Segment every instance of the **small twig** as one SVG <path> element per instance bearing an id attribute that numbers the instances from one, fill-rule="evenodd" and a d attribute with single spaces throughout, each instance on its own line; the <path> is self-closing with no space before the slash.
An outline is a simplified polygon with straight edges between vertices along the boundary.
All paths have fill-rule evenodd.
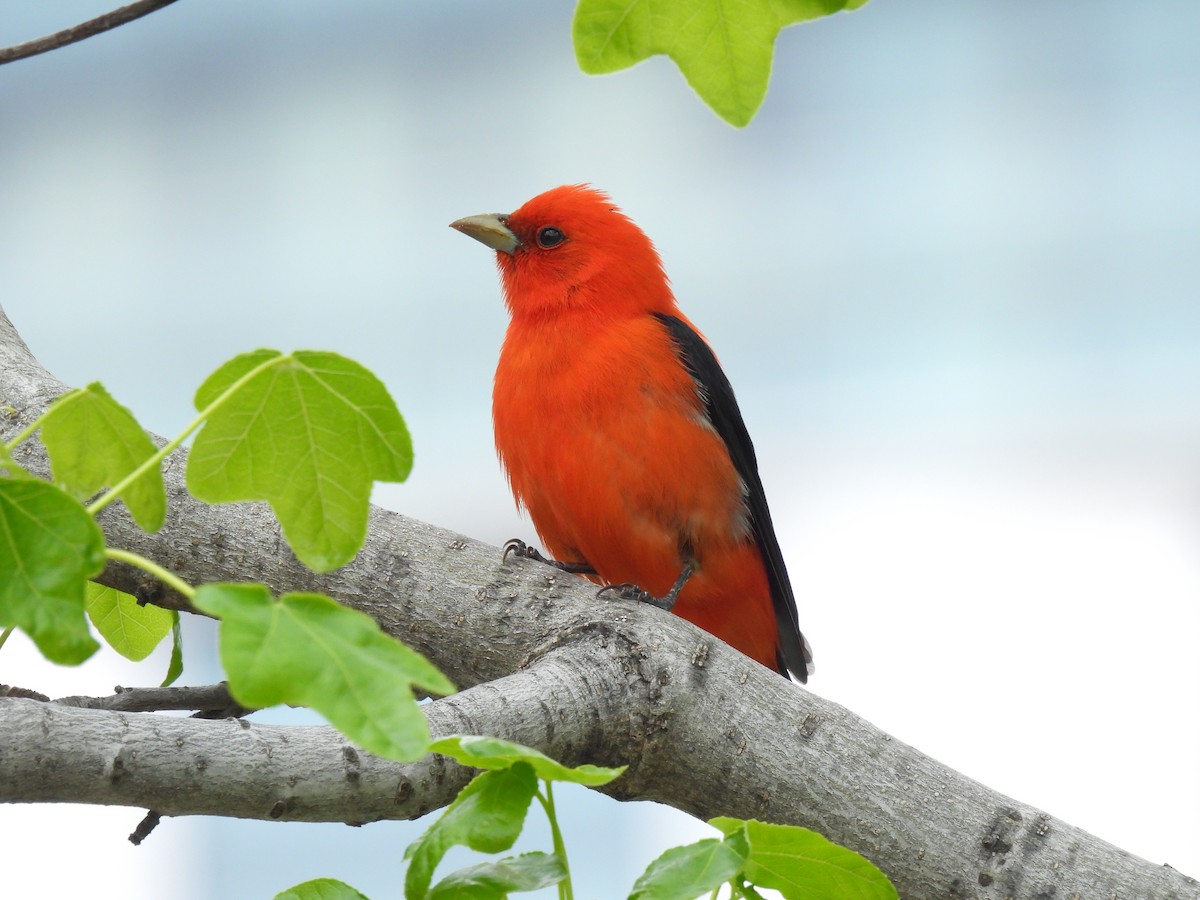
<path id="1" fill-rule="evenodd" d="M 58 705 L 123 712 L 147 712 L 169 710 L 198 710 L 198 717 L 211 718 L 240 717 L 251 711 L 237 704 L 230 695 L 226 683 L 222 682 L 205 686 L 186 686 L 163 688 L 123 688 L 118 686 L 113 695 L 105 697 L 74 696 L 61 698 L 55 701 Z"/>
<path id="2" fill-rule="evenodd" d="M 176 0 L 139 0 L 133 3 L 56 33 L 20 44 L 0 49 L 0 65 L 54 50 L 115 28 L 169 5 Z"/>
<path id="3" fill-rule="evenodd" d="M 128 840 L 135 846 L 140 845 L 145 838 L 151 833 L 161 820 L 161 815 L 157 812 L 153 810 L 149 810 L 146 815 L 141 821 L 132 833 L 128 836 Z"/>
<path id="4" fill-rule="evenodd" d="M 193 713 L 190 718 L 218 720 L 232 718 L 240 719 L 258 710 L 255 708 L 244 707 L 232 701 L 227 707 L 199 710 Z"/>

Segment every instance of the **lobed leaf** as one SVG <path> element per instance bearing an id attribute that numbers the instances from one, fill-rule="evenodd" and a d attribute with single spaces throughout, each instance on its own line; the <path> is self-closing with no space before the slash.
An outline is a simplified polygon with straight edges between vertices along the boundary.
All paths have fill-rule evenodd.
<path id="1" fill-rule="evenodd" d="M 339 880 L 328 878 L 318 878 L 294 886 L 277 894 L 273 900 L 367 900 L 366 896 L 352 887 Z"/>
<path id="2" fill-rule="evenodd" d="M 129 410 L 117 402 L 98 381 L 83 388 L 74 390 L 58 398 L 47 411 L 41 429 L 41 439 L 49 454 L 54 480 L 73 496 L 82 500 L 104 488 L 116 485 L 157 452 L 157 447 Z M 153 533 L 162 527 L 166 512 L 166 495 L 160 466 L 154 466 L 121 491 L 121 499 L 141 529 Z"/>
<path id="3" fill-rule="evenodd" d="M 265 363 L 283 357 L 281 351 L 269 348 L 260 349 L 237 355 L 224 363 L 208 376 L 197 390 L 193 401 L 197 411 L 203 411 L 214 404 L 223 394 L 243 378 L 249 375 Z"/>
<path id="4" fill-rule="evenodd" d="M 406 849 L 404 857 L 410 861 L 405 880 L 405 900 L 425 900 L 435 869 L 448 850 L 453 846 L 464 845 L 478 852 L 496 853 L 510 849 L 521 832 L 528 809 L 537 787 L 537 778 L 530 764 L 519 762 L 509 768 L 482 773 L 470 782 L 423 835 Z"/>
<path id="5" fill-rule="evenodd" d="M 530 852 L 519 856 L 506 858 L 461 869 L 448 875 L 437 884 L 428 895 L 429 900 L 505 900 L 511 892 L 522 892 L 536 890 L 561 882 L 568 874 L 558 855 L 541 852 Z"/>
<path id="6" fill-rule="evenodd" d="M 691 900 L 714 891 L 737 874 L 746 860 L 746 844 L 710 838 L 688 845 L 669 849 L 654 861 L 634 884 L 629 900 Z"/>
<path id="7" fill-rule="evenodd" d="M 865 5 L 866 0 L 579 0 L 573 20 L 573 39 L 578 62 L 584 73 L 603 74 L 626 68 L 654 55 L 664 54 L 673 60 L 701 99 L 725 120 L 739 128 L 749 123 L 765 97 L 771 69 L 775 41 L 782 27 Z"/>
<path id="8" fill-rule="evenodd" d="M 627 767 L 610 768 L 586 764 L 573 768 L 566 767 L 535 749 L 494 737 L 465 735 L 451 735 L 433 742 L 429 747 L 430 752 L 446 755 L 467 766 L 490 770 L 503 769 L 520 762 L 529 763 L 539 778 L 551 781 L 568 782 L 591 786 L 607 784 L 623 773 Z"/>
<path id="9" fill-rule="evenodd" d="M 270 504 L 293 551 L 302 562 L 318 571 L 328 571 L 350 562 L 365 539 L 372 481 L 404 481 L 412 467 L 412 446 L 404 421 L 383 384 L 363 366 L 334 353 L 300 350 L 284 358 L 275 350 L 260 350 L 231 359 L 210 376 L 197 391 L 195 402 L 199 411 L 211 410 L 190 452 L 186 477 L 189 490 L 199 499 L 211 503 L 264 499 Z M 225 393 L 241 381 L 237 392 Z"/>
<path id="10" fill-rule="evenodd" d="M 103 637 L 119 653 L 132 661 L 139 661 L 147 657 L 164 637 L 171 631 L 174 618 L 171 611 L 156 606 L 139 604 L 135 598 L 124 592 L 89 581 L 86 585 L 85 608 L 89 618 Z"/>
<path id="11" fill-rule="evenodd" d="M 285 704 L 312 707 L 359 746 L 381 757 L 414 760 L 425 752 L 429 739 L 427 724 L 411 690 L 414 685 L 436 694 L 451 694 L 455 687 L 423 656 L 382 632 L 373 620 L 320 594 L 294 593 L 273 599 L 265 586 L 258 584 L 217 584 L 200 586 L 193 601 L 196 607 L 220 618 L 220 654 L 232 695 L 244 706 L 257 707 Z"/>
<path id="12" fill-rule="evenodd" d="M 816 897 L 837 897 L 846 900 L 897 900 L 898 894 L 883 872 L 863 856 L 830 841 L 818 833 L 805 828 L 721 817 L 708 822 L 727 835 L 744 834 L 749 844 L 749 853 L 743 869 L 743 876 L 758 886 L 777 890 L 788 900 Z"/>
<path id="13" fill-rule="evenodd" d="M 79 665 L 100 647 L 89 632 L 85 614 L 85 584 L 103 570 L 105 564 L 103 532 L 80 504 L 57 487 L 37 479 L 0 479 L 0 589 L 0 628 L 16 626 L 30 636 L 45 657 L 59 664 Z"/>

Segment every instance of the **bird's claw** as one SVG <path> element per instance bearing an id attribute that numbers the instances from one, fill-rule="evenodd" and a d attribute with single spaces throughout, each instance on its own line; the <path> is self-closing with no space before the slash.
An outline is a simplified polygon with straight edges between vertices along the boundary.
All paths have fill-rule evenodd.
<path id="1" fill-rule="evenodd" d="M 502 549 L 502 562 L 507 560 L 510 554 L 520 558 L 541 562 L 548 562 L 537 549 L 528 545 L 522 540 L 514 538 L 505 542 Z"/>
<path id="2" fill-rule="evenodd" d="M 562 562 L 547 558 L 535 548 L 528 545 L 522 540 L 513 538 L 507 541 L 503 547 L 502 562 L 507 560 L 510 554 L 520 558 L 536 561 L 570 574 L 585 575 L 595 575 L 595 569 L 586 562 Z"/>
<path id="3" fill-rule="evenodd" d="M 674 598 L 664 597 L 660 598 L 649 593 L 635 584 L 627 583 L 605 585 L 597 593 L 598 598 L 606 592 L 611 592 L 619 599 L 632 602 L 645 603 L 660 609 L 670 612 L 674 605 Z"/>

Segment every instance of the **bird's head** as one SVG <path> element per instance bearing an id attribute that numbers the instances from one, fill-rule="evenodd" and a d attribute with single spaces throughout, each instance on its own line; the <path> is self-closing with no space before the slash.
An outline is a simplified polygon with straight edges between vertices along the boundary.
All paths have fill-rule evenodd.
<path id="1" fill-rule="evenodd" d="M 452 227 L 496 250 L 507 305 L 513 317 L 551 316 L 583 309 L 592 314 L 617 316 L 671 311 L 675 305 L 657 251 L 643 231 L 617 208 L 606 194 L 582 184 L 557 187 L 533 198 L 512 213 L 469 216 L 451 223 Z"/>

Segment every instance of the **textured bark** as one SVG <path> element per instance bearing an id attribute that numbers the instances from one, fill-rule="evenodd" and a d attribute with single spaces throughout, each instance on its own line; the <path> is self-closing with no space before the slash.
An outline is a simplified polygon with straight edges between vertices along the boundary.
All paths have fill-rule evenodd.
<path id="1" fill-rule="evenodd" d="M 387 511 L 373 509 L 367 546 L 349 566 L 328 575 L 312 574 L 293 558 L 267 509 L 249 503 L 212 508 L 191 500 L 183 486 L 184 454 L 176 453 L 165 471 L 171 510 L 162 532 L 145 536 L 115 504 L 99 517 L 110 543 L 145 555 L 192 581 L 261 579 L 275 590 L 320 590 L 374 617 L 386 630 L 421 650 L 466 690 L 427 706 L 432 731 L 492 734 L 539 748 L 566 763 L 630 764 L 629 771 L 605 790 L 621 799 L 655 799 L 703 818 L 727 814 L 808 826 L 869 857 L 887 873 L 905 898 L 1199 897 L 1198 883 L 1167 867 L 1153 865 L 948 769 L 840 707 L 786 681 L 682 620 L 647 607 L 599 601 L 588 583 L 525 560 L 502 562 L 497 549 Z M 265 726 L 235 720 L 209 721 L 0 698 L 0 802 L 103 802 L 148 807 L 173 815 L 206 814 L 291 820 L 361 822 L 418 815 L 449 801 L 469 773 L 437 758 L 404 765 L 373 759 L 327 728 Z M 36 364 L 0 311 L 0 406 L 12 409 L 0 432 L 11 437 L 64 388 Z M 125 566 L 110 566 L 103 580 L 126 590 L 158 591 Z M 47 471 L 38 443 L 30 440 L 14 455 L 37 472 Z M 182 600 L 159 593 L 156 601 L 179 606 Z"/>

